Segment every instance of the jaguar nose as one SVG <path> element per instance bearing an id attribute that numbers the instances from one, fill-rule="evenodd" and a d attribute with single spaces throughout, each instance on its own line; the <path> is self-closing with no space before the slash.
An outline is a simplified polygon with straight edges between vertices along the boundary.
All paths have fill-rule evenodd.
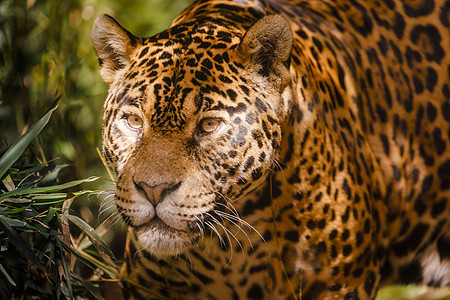
<path id="1" fill-rule="evenodd" d="M 145 182 L 142 181 L 136 184 L 136 185 L 138 189 L 139 190 L 143 192 L 148 200 L 155 206 L 163 200 L 165 196 L 171 192 L 175 191 L 180 185 L 180 183 L 175 184 L 163 183 L 155 185 L 150 185 Z"/>

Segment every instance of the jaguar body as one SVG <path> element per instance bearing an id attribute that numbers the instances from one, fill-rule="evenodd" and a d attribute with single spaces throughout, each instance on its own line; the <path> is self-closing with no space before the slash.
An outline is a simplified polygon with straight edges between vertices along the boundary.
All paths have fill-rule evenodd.
<path id="1" fill-rule="evenodd" d="M 149 38 L 136 37 L 107 15 L 97 17 L 90 37 L 100 62 L 102 78 L 110 86 L 103 117 L 103 152 L 118 174 L 115 193 L 116 207 L 129 227 L 123 272 L 124 293 L 127 298 L 214 299 L 374 299 L 380 284 L 413 283 L 448 287 L 450 279 L 450 2 L 442 0 L 399 1 L 395 0 L 314 0 L 201 0 L 192 4 L 164 31 Z"/>

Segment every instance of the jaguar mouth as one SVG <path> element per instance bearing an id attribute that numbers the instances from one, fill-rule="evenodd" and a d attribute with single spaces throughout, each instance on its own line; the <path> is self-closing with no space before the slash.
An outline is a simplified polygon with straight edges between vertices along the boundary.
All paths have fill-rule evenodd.
<path id="1" fill-rule="evenodd" d="M 144 250 L 145 249 L 155 255 L 159 256 L 176 255 L 182 253 L 192 246 L 199 237 L 200 236 L 198 232 L 187 231 L 176 229 L 166 224 L 160 219 L 156 217 L 147 223 L 134 228 L 136 240 Z"/>
<path id="2" fill-rule="evenodd" d="M 181 229 L 176 229 L 167 224 L 158 217 L 156 215 L 153 219 L 146 223 L 135 227 L 136 232 L 137 231 L 144 230 L 155 230 L 173 232 L 173 233 L 178 232 L 187 232 L 189 231 L 179 230 Z"/>

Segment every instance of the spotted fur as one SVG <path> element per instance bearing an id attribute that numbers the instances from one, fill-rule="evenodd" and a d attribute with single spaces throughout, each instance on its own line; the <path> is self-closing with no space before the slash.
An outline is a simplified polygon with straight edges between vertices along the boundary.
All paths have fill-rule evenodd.
<path id="1" fill-rule="evenodd" d="M 174 21 L 170 28 L 150 38 L 138 38 L 124 29 L 111 17 L 104 15 L 96 19 L 91 36 L 101 67 L 101 75 L 110 88 L 105 105 L 103 131 L 104 153 L 117 172 L 116 205 L 129 227 L 123 272 L 125 296 L 130 298 L 213 299 L 374 299 L 380 284 L 415 283 L 437 286 L 450 286 L 450 53 L 449 2 L 440 0 L 383 1 L 201 0 L 191 5 Z"/>

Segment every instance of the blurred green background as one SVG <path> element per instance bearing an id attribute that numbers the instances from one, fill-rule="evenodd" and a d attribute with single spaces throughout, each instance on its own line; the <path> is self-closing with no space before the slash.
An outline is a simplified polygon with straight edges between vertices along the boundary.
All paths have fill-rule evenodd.
<path id="1" fill-rule="evenodd" d="M 89 39 L 90 30 L 95 17 L 104 13 L 112 15 L 126 28 L 138 36 L 150 36 L 168 27 L 172 19 L 178 15 L 192 0 L 141 0 L 137 1 L 121 0 L 66 0 L 62 1 L 46 0 L 0 0 L 0 149 L 10 145 L 47 111 L 51 108 L 55 100 L 60 99 L 60 106 L 39 138 L 40 147 L 36 147 L 34 155 L 41 161 L 45 161 L 58 158 L 58 163 L 66 163 L 72 165 L 63 175 L 63 181 L 101 175 L 104 180 L 95 182 L 96 186 L 88 188 L 108 191 L 106 195 L 111 195 L 113 186 L 97 153 L 96 148 L 101 148 L 101 129 L 102 105 L 107 93 L 107 87 L 98 74 L 98 64 Z M 378 299 L 448 299 L 448 293 L 423 294 L 423 289 L 415 287 L 405 288 L 393 287 L 381 290 Z M 94 197 L 77 199 L 73 206 L 77 214 L 94 226 L 102 220 L 98 216 L 101 199 Z M 108 238 L 119 257 L 123 241 L 112 232 Z M 119 225 L 118 231 L 124 227 Z"/>

